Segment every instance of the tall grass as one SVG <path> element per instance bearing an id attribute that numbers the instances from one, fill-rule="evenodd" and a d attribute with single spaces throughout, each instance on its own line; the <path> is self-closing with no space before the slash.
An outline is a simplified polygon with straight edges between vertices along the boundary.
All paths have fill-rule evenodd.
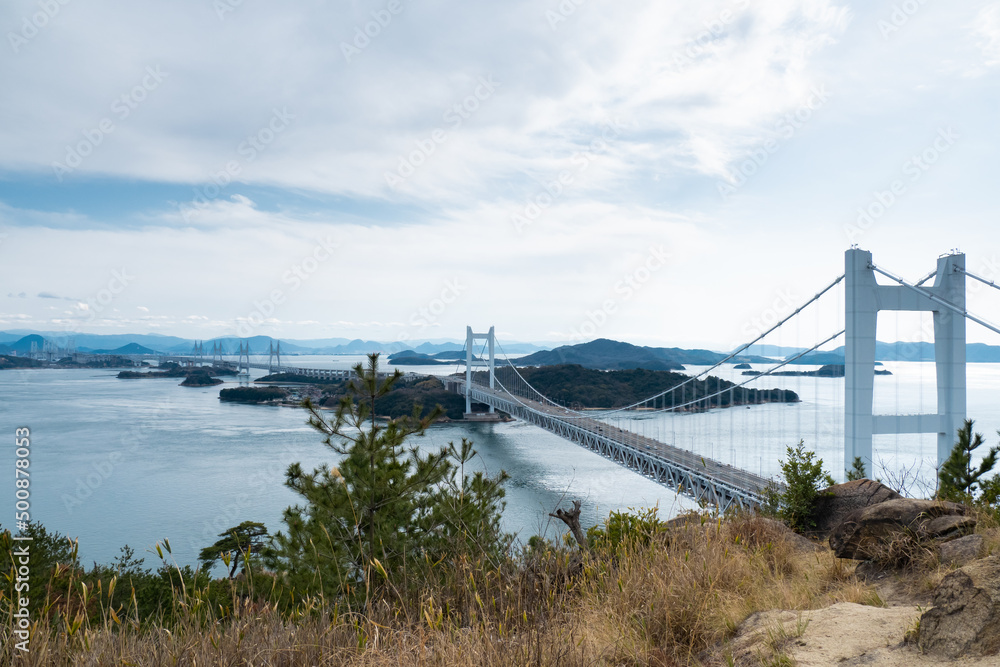
<path id="1" fill-rule="evenodd" d="M 170 608 L 144 619 L 137 613 L 138 603 L 121 604 L 121 581 L 110 577 L 84 587 L 80 574 L 66 570 L 53 572 L 42 613 L 36 615 L 29 655 L 13 650 L 9 598 L 2 600 L 9 619 L 3 631 L 2 662 L 27 665 L 531 665 L 688 665 L 719 657 L 738 624 L 754 612 L 773 608 L 810 609 L 845 600 L 878 605 L 873 589 L 858 581 L 826 550 L 812 550 L 794 541 L 777 523 L 751 514 L 722 519 L 696 515 L 685 525 L 626 539 L 615 547 L 584 554 L 551 546 L 529 550 L 500 562 L 468 557 L 453 563 L 428 563 L 421 588 L 390 580 L 387 590 L 401 590 L 354 610 L 317 597 L 298 599 L 268 573 L 257 573 L 253 587 L 232 585 L 225 603 L 177 569 Z"/>

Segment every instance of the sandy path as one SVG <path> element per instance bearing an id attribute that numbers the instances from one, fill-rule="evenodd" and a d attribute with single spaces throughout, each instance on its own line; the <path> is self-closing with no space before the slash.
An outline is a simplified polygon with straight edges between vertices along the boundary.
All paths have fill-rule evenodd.
<path id="1" fill-rule="evenodd" d="M 777 610 L 752 615 L 743 625 L 730 646 L 737 665 L 760 664 L 758 656 L 762 646 L 767 646 L 769 636 L 776 639 L 781 651 L 792 658 L 799 667 L 815 667 L 865 665 L 892 667 L 916 667 L 945 664 L 972 667 L 997 667 L 1000 663 L 1000 656 L 950 661 L 921 654 L 916 646 L 902 643 L 905 632 L 914 627 L 922 612 L 914 606 L 873 607 L 850 603 L 839 603 L 827 608 L 800 612 Z"/>

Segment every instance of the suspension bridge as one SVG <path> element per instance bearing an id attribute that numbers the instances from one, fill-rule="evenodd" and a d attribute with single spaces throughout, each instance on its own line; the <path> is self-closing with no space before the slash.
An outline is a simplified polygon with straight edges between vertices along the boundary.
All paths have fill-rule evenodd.
<path id="1" fill-rule="evenodd" d="M 548 398 L 529 383 L 513 361 L 506 354 L 497 368 L 495 328 L 480 334 L 467 327 L 465 378 L 449 378 L 448 388 L 465 396 L 468 414 L 475 402 L 535 425 L 694 498 L 725 507 L 759 505 L 770 479 L 676 445 L 676 439 L 635 432 L 636 418 L 704 410 L 723 404 L 734 410 L 736 392 L 796 362 L 809 363 L 809 356 L 844 336 L 843 453 L 846 464 L 859 459 L 870 477 L 873 469 L 873 436 L 928 433 L 937 435 L 936 460 L 938 465 L 948 457 L 956 434 L 966 418 L 966 321 L 971 321 L 999 334 L 999 328 L 966 310 L 966 277 L 1000 290 L 994 282 L 966 270 L 964 254 L 954 253 L 939 257 L 935 271 L 912 283 L 875 264 L 870 252 L 853 247 L 845 253 L 845 272 L 784 318 L 713 365 L 667 389 L 623 407 L 603 410 L 572 409 Z M 877 320 L 880 311 L 930 312 L 933 316 L 936 411 L 916 414 L 875 414 L 874 407 Z M 720 383 L 717 392 L 685 399 L 689 386 L 750 350 L 828 295 L 843 282 L 844 326 L 813 345 L 785 358 L 739 382 Z M 485 341 L 475 358 L 482 358 L 481 371 L 475 373 L 474 352 L 477 341 Z M 876 275 L 889 280 L 893 284 L 879 284 Z"/>
<path id="2" fill-rule="evenodd" d="M 822 424 L 816 411 L 815 437 L 842 442 L 844 464 L 860 460 L 870 478 L 873 472 L 873 439 L 886 435 L 936 434 L 936 464 L 948 457 L 956 434 L 966 418 L 966 323 L 970 321 L 1000 335 L 1000 328 L 966 310 L 966 278 L 999 290 L 993 281 L 966 270 L 964 254 L 956 252 L 939 257 L 935 269 L 913 283 L 875 264 L 871 253 L 854 247 L 845 252 L 845 270 L 811 298 L 717 362 L 648 397 L 614 409 L 588 410 L 559 404 L 533 387 L 496 337 L 494 328 L 478 333 L 467 327 L 465 373 L 442 378 L 447 388 L 465 397 L 467 417 L 483 419 L 483 412 L 473 412 L 474 403 L 487 407 L 487 416 L 501 412 L 545 430 L 697 500 L 715 504 L 721 509 L 759 505 L 771 480 L 764 474 L 762 457 L 774 455 L 765 447 L 756 446 L 758 471 L 752 472 L 752 459 L 738 462 L 735 450 L 755 452 L 753 441 L 771 428 L 764 419 L 780 412 L 779 406 L 747 399 L 750 387 L 761 387 L 761 380 L 788 372 L 780 370 L 792 364 L 809 364 L 843 336 L 844 377 L 842 403 L 834 422 Z M 878 314 L 882 311 L 932 313 L 936 409 L 911 414 L 875 413 L 875 387 Z M 841 301 L 843 328 L 818 334 L 816 344 L 774 360 L 766 369 L 728 381 L 704 382 L 702 391 L 695 391 L 698 382 L 729 370 L 744 355 L 780 334 L 781 330 L 834 297 Z M 250 368 L 336 380 L 349 376 L 349 372 L 282 365 L 279 347 L 270 349 L 267 362 L 251 359 L 248 347 L 241 346 L 238 362 L 224 361 L 220 349 L 212 350 L 212 363 L 232 367 L 248 378 Z M 688 445 L 675 429 L 679 417 L 713 414 L 715 437 L 707 456 L 703 443 L 705 432 L 691 434 Z M 723 462 L 724 452 L 714 450 L 729 436 L 730 463 Z M 178 357 L 179 361 L 208 360 L 203 349 L 193 357 Z M 660 418 L 670 416 L 668 428 Z"/>
<path id="3" fill-rule="evenodd" d="M 204 344 L 200 342 L 196 343 L 192 355 L 170 356 L 161 357 L 161 362 L 173 362 L 182 364 L 199 365 L 207 363 L 217 367 L 236 370 L 241 382 L 249 382 L 250 369 L 265 370 L 272 374 L 279 373 L 298 375 L 321 380 L 337 381 L 350 378 L 352 374 L 350 370 L 323 369 L 293 366 L 282 363 L 280 341 L 269 341 L 267 360 L 263 360 L 263 355 L 252 355 L 248 341 L 241 341 L 237 353 L 238 361 L 226 360 L 221 342 L 214 341 L 210 351 L 211 357 L 206 356 Z"/>

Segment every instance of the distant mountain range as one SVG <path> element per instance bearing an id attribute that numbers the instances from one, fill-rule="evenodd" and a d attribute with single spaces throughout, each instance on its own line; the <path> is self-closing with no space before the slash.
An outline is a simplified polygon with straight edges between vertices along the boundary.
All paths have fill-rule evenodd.
<path id="1" fill-rule="evenodd" d="M 710 350 L 639 346 L 607 339 L 598 339 L 586 343 L 560 346 L 548 350 L 544 345 L 531 343 L 505 343 L 504 351 L 511 354 L 526 354 L 514 363 L 525 366 L 539 365 L 578 364 L 587 368 L 610 370 L 638 368 L 653 370 L 680 370 L 687 365 L 713 365 L 729 354 Z M 153 354 L 185 355 L 193 352 L 196 340 L 155 334 L 93 334 L 14 330 L 0 332 L 0 355 L 28 355 L 34 342 L 36 351 L 42 352 L 46 342 L 64 350 L 72 340 L 78 352 L 110 354 Z M 462 342 L 449 340 L 390 342 L 341 338 L 319 339 L 281 339 L 280 343 L 282 355 L 354 355 L 378 352 L 390 355 L 408 351 L 416 364 L 424 355 L 436 361 L 464 358 Z M 876 361 L 933 361 L 933 343 L 876 342 Z M 279 341 L 268 336 L 256 336 L 251 338 L 223 337 L 201 341 L 205 355 L 211 355 L 213 344 L 220 343 L 225 355 L 236 355 L 241 342 L 248 339 L 252 355 L 267 355 L 270 345 Z M 732 362 L 765 364 L 800 353 L 807 348 L 754 345 Z M 971 363 L 1000 363 L 1000 346 L 972 343 L 967 346 L 967 361 Z M 798 365 L 844 364 L 844 346 L 834 350 L 810 353 L 791 363 Z"/>
<path id="2" fill-rule="evenodd" d="M 92 334 L 57 332 L 15 331 L 1 331 L 0 336 L 0 354 L 30 354 L 32 341 L 40 353 L 46 340 L 62 350 L 72 343 L 78 352 L 105 354 L 156 354 L 183 355 L 192 353 L 197 340 L 154 334 Z M 389 354 L 409 350 L 422 354 L 434 354 L 442 352 L 459 352 L 464 349 L 464 342 L 436 341 L 385 342 L 342 338 L 322 339 L 280 339 L 282 355 L 352 355 L 379 352 Z M 271 345 L 280 341 L 268 336 L 255 336 L 248 339 L 229 337 L 201 340 L 205 355 L 211 355 L 213 344 L 221 344 L 224 355 L 236 355 L 242 341 L 248 341 L 251 355 L 266 355 Z M 530 343 L 510 343 L 505 346 L 509 353 L 518 354 L 534 352 L 546 348 Z"/>

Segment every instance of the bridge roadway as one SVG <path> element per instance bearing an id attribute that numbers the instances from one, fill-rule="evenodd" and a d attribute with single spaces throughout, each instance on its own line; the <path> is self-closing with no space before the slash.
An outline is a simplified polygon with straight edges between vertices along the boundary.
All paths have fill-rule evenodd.
<path id="1" fill-rule="evenodd" d="M 554 433 L 686 495 L 715 504 L 723 511 L 731 506 L 752 507 L 762 503 L 762 491 L 770 481 L 757 475 L 629 431 L 621 429 L 595 419 L 577 417 L 568 419 L 570 413 L 564 409 L 519 397 L 515 400 L 507 392 L 473 383 L 470 393 L 473 401 L 485 404 Z M 460 394 L 465 395 L 465 381 L 452 376 L 447 378 L 448 388 Z"/>

